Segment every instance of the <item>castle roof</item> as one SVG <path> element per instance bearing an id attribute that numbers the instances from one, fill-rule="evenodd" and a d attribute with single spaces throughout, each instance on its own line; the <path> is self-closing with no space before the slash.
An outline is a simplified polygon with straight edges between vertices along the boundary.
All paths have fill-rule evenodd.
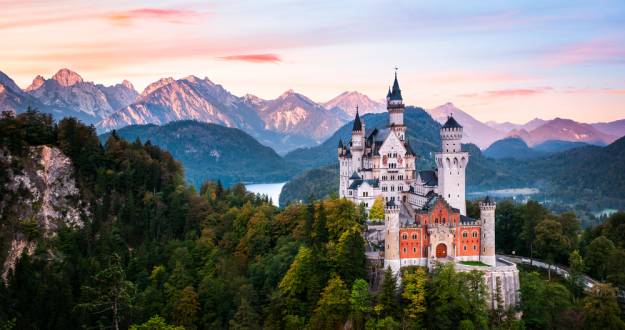
<path id="1" fill-rule="evenodd" d="M 412 149 L 407 139 L 404 145 L 406 149 L 406 154 L 412 156 L 416 156 L 415 152 Z"/>
<path id="2" fill-rule="evenodd" d="M 448 128 L 462 128 L 462 126 L 452 117 L 454 116 L 449 116 L 446 122 L 446 123 L 441 127 L 445 129 Z"/>
<path id="3" fill-rule="evenodd" d="M 460 216 L 460 222 L 463 224 L 471 224 L 477 222 L 477 220 L 467 216 L 461 215 Z"/>
<path id="4" fill-rule="evenodd" d="M 420 176 L 422 182 L 427 186 L 433 187 L 434 186 L 438 186 L 438 181 L 437 172 L 433 170 L 422 170 L 424 171 L 419 171 L 419 178 Z"/>
<path id="5" fill-rule="evenodd" d="M 397 76 L 397 72 L 395 72 L 395 77 L 393 85 L 390 96 L 390 100 L 402 100 L 401 91 L 398 83 Z"/>
<path id="6" fill-rule="evenodd" d="M 357 172 L 354 172 L 350 177 L 349 179 L 352 180 L 358 180 L 362 178 L 358 175 L 358 173 Z"/>
<path id="7" fill-rule="evenodd" d="M 347 189 L 354 190 L 358 188 L 364 183 L 366 183 L 375 188 L 379 187 L 379 181 L 375 179 L 367 179 L 365 180 L 361 179 L 357 179 L 353 181 Z"/>
<path id="8" fill-rule="evenodd" d="M 342 139 L 339 139 L 338 148 L 342 148 L 344 147 Z"/>
<path id="9" fill-rule="evenodd" d="M 356 116 L 354 122 L 352 131 L 361 131 L 362 129 L 362 125 L 358 110 L 357 108 Z"/>

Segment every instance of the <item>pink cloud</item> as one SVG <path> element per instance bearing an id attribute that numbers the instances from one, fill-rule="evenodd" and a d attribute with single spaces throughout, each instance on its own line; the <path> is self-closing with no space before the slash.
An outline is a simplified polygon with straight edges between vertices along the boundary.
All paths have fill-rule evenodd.
<path id="1" fill-rule="evenodd" d="M 172 23 L 183 23 L 201 16 L 201 14 L 197 12 L 188 10 L 168 9 L 149 8 L 142 8 L 138 9 L 116 12 L 106 15 L 106 18 L 118 24 L 128 24 L 134 20 L 141 19 L 153 19 L 166 21 Z"/>
<path id="2" fill-rule="evenodd" d="M 447 72 L 437 73 L 427 78 L 429 81 L 441 83 L 460 83 L 493 82 L 515 82 L 533 80 L 537 78 L 525 75 L 519 75 L 510 73 L 500 72 L 467 71 L 451 71 Z"/>
<path id="3" fill-rule="evenodd" d="M 560 48 L 545 56 L 543 60 L 547 65 L 562 65 L 590 62 L 613 61 L 624 61 L 625 55 L 625 46 L 616 42 L 608 40 L 600 40 L 596 40 L 584 41 L 568 45 Z"/>
<path id="4" fill-rule="evenodd" d="M 282 61 L 279 55 L 275 54 L 246 54 L 244 55 L 234 55 L 219 57 L 220 59 L 228 61 L 240 61 L 256 63 L 277 63 Z"/>
<path id="5" fill-rule="evenodd" d="M 520 97 L 531 96 L 544 93 L 554 89 L 550 87 L 538 87 L 536 88 L 525 88 L 509 89 L 493 90 L 480 93 L 475 93 L 459 95 L 462 97 L 471 98 L 491 98 L 514 97 Z"/>

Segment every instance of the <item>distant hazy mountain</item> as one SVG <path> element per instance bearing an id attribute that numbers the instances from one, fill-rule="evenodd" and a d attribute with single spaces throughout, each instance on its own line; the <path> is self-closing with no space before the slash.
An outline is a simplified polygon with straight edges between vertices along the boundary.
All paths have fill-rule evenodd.
<path id="1" fill-rule="evenodd" d="M 251 95 L 246 96 L 247 104 L 257 109 L 258 114 L 264 123 L 264 128 L 268 130 L 284 133 L 311 137 L 318 143 L 322 141 L 335 131 L 344 123 L 349 120 L 349 116 L 339 109 L 335 108 L 327 109 L 318 104 L 301 94 L 297 93 L 292 90 L 288 90 L 277 98 L 273 100 L 264 100 Z"/>
<path id="2" fill-rule="evenodd" d="M 590 144 L 583 142 L 564 141 L 558 140 L 549 140 L 536 145 L 532 148 L 533 150 L 545 153 L 555 153 L 562 152 L 573 149 L 587 146 Z"/>
<path id="3" fill-rule="evenodd" d="M 590 124 L 595 128 L 600 131 L 606 134 L 618 137 L 622 137 L 625 136 L 625 119 L 609 122 L 598 123 Z"/>
<path id="4" fill-rule="evenodd" d="M 616 139 L 615 137 L 601 132 L 589 124 L 579 123 L 569 119 L 556 118 L 552 120 L 547 121 L 542 125 L 532 130 L 523 129 L 510 131 L 507 136 L 522 138 L 528 145 L 533 146 L 549 140 L 555 140 L 579 142 L 583 142 L 591 144 L 604 145 L 611 143 Z"/>
<path id="5" fill-rule="evenodd" d="M 432 117 L 434 119 L 441 124 L 445 123 L 448 117 L 453 115 L 453 116 L 463 127 L 463 132 L 464 134 L 463 141 L 473 143 L 481 148 L 485 148 L 495 141 L 505 136 L 505 133 L 491 127 L 472 117 L 472 116 L 456 107 L 451 103 L 447 103 L 432 109 L 426 110 Z"/>
<path id="6" fill-rule="evenodd" d="M 81 76 L 75 72 L 68 69 L 60 69 L 51 79 L 46 79 L 41 76 L 37 76 L 25 92 L 37 99 L 43 106 L 56 108 L 61 116 L 66 111 L 68 116 L 74 113 L 81 113 L 81 119 L 85 120 L 89 123 L 94 123 L 101 119 L 106 117 L 114 112 L 117 108 L 125 106 L 134 100 L 137 94 L 132 85 L 126 82 L 115 86 L 108 87 L 101 85 L 96 85 L 91 82 L 85 82 Z"/>
<path id="7" fill-rule="evenodd" d="M 116 131 L 119 136 L 130 141 L 138 138 L 144 142 L 148 141 L 170 152 L 176 160 L 180 161 L 184 167 L 185 175 L 190 182 L 198 186 L 206 180 L 220 180 L 227 185 L 239 182 L 277 182 L 286 180 L 295 173 L 295 169 L 270 148 L 262 145 L 252 137 L 239 129 L 226 127 L 218 125 L 193 121 L 178 121 L 161 126 L 151 124 L 127 126 Z M 110 134 L 110 132 L 100 136 L 104 143 Z"/>
<path id="8" fill-rule="evenodd" d="M 15 113 L 23 112 L 28 106 L 35 107 L 40 106 L 38 101 L 29 95 L 23 92 L 20 87 L 18 87 L 12 79 L 2 72 L 0 72 L 0 111 L 9 111 Z"/>
<path id="9" fill-rule="evenodd" d="M 360 114 L 373 113 L 378 113 L 386 111 L 386 106 L 382 103 L 374 101 L 367 96 L 356 91 L 347 91 L 322 104 L 327 109 L 337 108 L 349 115 L 352 120 L 355 116 L 357 105 L 359 110 Z"/>
<path id="10" fill-rule="evenodd" d="M 496 159 L 505 158 L 523 159 L 530 158 L 534 158 L 543 154 L 530 148 L 522 139 L 515 137 L 511 137 L 500 140 L 496 141 L 483 151 L 484 156 Z"/>
<path id="11" fill-rule="evenodd" d="M 546 123 L 546 120 L 535 118 L 530 121 L 524 124 L 518 124 L 507 122 L 500 123 L 493 121 L 489 121 L 485 123 L 487 125 L 492 128 L 496 129 L 502 132 L 506 133 L 513 130 L 519 130 L 524 129 L 529 131 L 534 129 Z"/>

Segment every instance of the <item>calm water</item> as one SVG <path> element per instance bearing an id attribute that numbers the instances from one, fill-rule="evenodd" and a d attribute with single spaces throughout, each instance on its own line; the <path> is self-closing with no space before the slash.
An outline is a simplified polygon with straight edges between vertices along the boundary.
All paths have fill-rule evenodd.
<path id="1" fill-rule="evenodd" d="M 504 189 L 483 191 L 473 192 L 468 193 L 469 196 L 474 197 L 482 197 L 488 195 L 492 197 L 496 197 L 500 198 L 520 196 L 527 196 L 537 194 L 541 191 L 535 188 L 512 188 L 510 189 Z"/>
<path id="2" fill-rule="evenodd" d="M 285 181 L 280 183 L 274 183 L 254 184 L 250 184 L 246 185 L 246 189 L 251 192 L 259 194 L 263 194 L 267 195 L 271 198 L 274 205 L 279 206 L 279 196 L 283 186 L 287 183 Z"/>

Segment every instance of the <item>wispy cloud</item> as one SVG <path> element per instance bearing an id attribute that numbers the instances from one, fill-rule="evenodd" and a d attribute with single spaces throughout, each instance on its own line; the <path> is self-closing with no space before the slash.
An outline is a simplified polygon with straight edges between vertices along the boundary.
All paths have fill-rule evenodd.
<path id="1" fill-rule="evenodd" d="M 548 65 L 557 66 L 562 65 L 582 63 L 593 62 L 625 62 L 625 46 L 620 42 L 604 39 L 591 40 L 583 41 L 567 45 L 551 51 L 543 57 L 543 61 Z"/>
<path id="2" fill-rule="evenodd" d="M 164 21 L 172 23 L 183 23 L 188 22 L 202 16 L 199 12 L 188 10 L 170 9 L 148 8 L 137 9 L 115 12 L 106 15 L 106 18 L 118 24 L 126 25 L 136 20 L 143 19 L 151 19 Z"/>
<path id="3" fill-rule="evenodd" d="M 460 97 L 471 98 L 493 98 L 516 97 L 520 97 L 531 96 L 548 92 L 554 89 L 551 87 L 537 87 L 535 88 L 518 88 L 508 89 L 492 90 L 479 93 L 475 93 L 467 94 L 460 95 Z"/>
<path id="4" fill-rule="evenodd" d="M 229 61 L 241 61 L 255 63 L 277 63 L 282 61 L 279 55 L 275 54 L 246 54 L 242 55 L 237 55 L 223 56 L 218 59 Z"/>

